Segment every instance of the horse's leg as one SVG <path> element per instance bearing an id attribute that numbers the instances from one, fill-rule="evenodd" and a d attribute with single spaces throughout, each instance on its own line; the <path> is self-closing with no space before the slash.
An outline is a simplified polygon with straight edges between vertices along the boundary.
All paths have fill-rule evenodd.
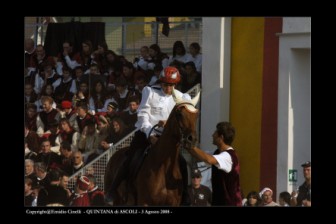
<path id="1" fill-rule="evenodd" d="M 121 184 L 126 178 L 128 174 L 128 166 L 127 162 L 128 158 L 123 158 L 123 160 L 120 165 L 113 180 L 110 188 L 108 189 L 107 190 L 107 196 L 110 200 L 114 201 L 121 197 L 120 196 L 118 192 L 118 188 Z"/>
<path id="2" fill-rule="evenodd" d="M 190 198 L 187 190 L 188 188 L 188 172 L 187 163 L 183 155 L 179 154 L 179 166 L 182 177 L 183 186 L 182 193 L 181 205 L 188 206 L 190 205 Z"/>

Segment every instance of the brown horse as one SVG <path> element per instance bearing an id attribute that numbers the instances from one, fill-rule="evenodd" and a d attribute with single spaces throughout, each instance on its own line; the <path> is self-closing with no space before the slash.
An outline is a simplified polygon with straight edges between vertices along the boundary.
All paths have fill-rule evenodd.
<path id="1" fill-rule="evenodd" d="M 134 190 L 133 194 L 128 193 L 128 202 L 121 200 L 126 195 L 125 182 L 120 185 L 118 189 L 119 194 L 121 194 L 121 198 L 116 200 L 113 205 L 133 205 L 148 206 L 157 205 L 180 206 L 183 184 L 178 160 L 181 138 L 187 138 L 190 140 L 196 140 L 196 121 L 198 117 L 198 111 L 195 107 L 198 101 L 200 93 L 189 102 L 178 98 L 173 94 L 176 104 L 168 119 L 163 132 L 157 143 L 149 150 L 148 154 L 145 158 L 134 181 Z M 125 151 L 128 149 L 121 149 L 112 156 L 107 166 L 105 177 L 105 189 L 109 189 L 111 185 L 118 168 L 125 158 Z"/>

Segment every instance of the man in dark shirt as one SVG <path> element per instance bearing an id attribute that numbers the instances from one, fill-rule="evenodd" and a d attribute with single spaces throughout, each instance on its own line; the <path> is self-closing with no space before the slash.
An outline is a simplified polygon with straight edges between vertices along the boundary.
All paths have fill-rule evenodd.
<path id="1" fill-rule="evenodd" d="M 210 206 L 211 204 L 212 199 L 211 194 L 212 194 L 210 189 L 207 186 L 201 185 L 202 176 L 200 170 L 196 169 L 195 169 L 193 170 L 192 171 L 191 177 L 192 179 L 192 183 L 188 188 L 188 192 L 190 197 L 191 205 L 192 206 Z"/>
<path id="2" fill-rule="evenodd" d="M 298 206 L 311 207 L 311 163 L 312 162 L 308 161 L 301 165 L 303 168 L 303 172 L 305 180 L 305 181 L 299 188 L 299 192 L 293 191 L 291 196 L 291 205 L 294 206 Z"/>
<path id="3" fill-rule="evenodd" d="M 60 178 L 61 178 L 59 170 L 51 170 L 49 174 L 50 182 L 50 184 L 41 189 L 38 196 L 37 201 L 37 206 L 67 206 L 69 205 L 69 201 L 68 199 L 66 190 L 63 187 L 59 186 L 60 182 Z"/>
<path id="4" fill-rule="evenodd" d="M 216 129 L 212 135 L 213 139 L 213 144 L 218 147 L 214 154 L 214 155 L 207 154 L 202 150 L 196 147 L 194 142 L 190 142 L 187 138 L 183 143 L 184 148 L 188 150 L 190 154 L 200 160 L 212 165 L 212 205 L 219 206 L 242 206 L 242 202 L 240 184 L 240 167 L 238 157 L 235 151 L 231 145 L 234 139 L 235 135 L 235 128 L 228 122 L 221 122 L 217 124 Z"/>

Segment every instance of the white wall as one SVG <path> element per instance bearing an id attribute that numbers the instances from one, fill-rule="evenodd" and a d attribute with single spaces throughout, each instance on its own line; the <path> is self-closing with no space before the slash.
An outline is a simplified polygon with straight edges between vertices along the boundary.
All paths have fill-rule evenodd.
<path id="1" fill-rule="evenodd" d="M 231 18 L 225 18 L 221 17 L 215 18 L 208 18 L 204 17 L 202 22 L 203 24 L 202 49 L 202 86 L 201 109 L 201 131 L 200 148 L 207 152 L 212 154 L 216 148 L 212 143 L 212 135 L 216 127 L 216 124 L 221 121 L 229 121 L 230 77 L 230 73 L 231 37 Z M 202 183 L 210 187 L 210 177 L 211 173 L 209 168 L 209 172 L 203 173 Z"/>
<path id="2" fill-rule="evenodd" d="M 284 17 L 283 20 L 283 33 L 296 33 L 311 32 L 311 18 L 309 17 Z"/>
<path id="3" fill-rule="evenodd" d="M 311 45 L 310 22 L 310 18 L 284 18 L 283 25 L 283 33 L 278 35 L 280 39 L 279 50 L 279 79 L 278 102 L 278 138 L 277 167 L 277 192 L 287 191 L 291 193 L 293 189 L 304 182 L 302 171 L 301 164 L 311 159 L 311 90 L 310 53 Z M 288 169 L 296 169 L 298 172 L 298 182 L 294 185 L 288 181 Z"/>

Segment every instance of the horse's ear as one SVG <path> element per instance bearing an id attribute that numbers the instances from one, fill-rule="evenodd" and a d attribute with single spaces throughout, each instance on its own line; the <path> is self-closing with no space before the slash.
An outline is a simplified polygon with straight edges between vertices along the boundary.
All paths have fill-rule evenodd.
<path id="1" fill-rule="evenodd" d="M 175 93 L 175 89 L 174 87 L 172 94 L 174 100 L 176 104 L 178 104 L 184 102 L 184 100 Z"/>
<path id="2" fill-rule="evenodd" d="M 191 102 L 194 106 L 195 107 L 199 100 L 200 96 L 200 90 L 197 95 L 191 100 Z"/>

